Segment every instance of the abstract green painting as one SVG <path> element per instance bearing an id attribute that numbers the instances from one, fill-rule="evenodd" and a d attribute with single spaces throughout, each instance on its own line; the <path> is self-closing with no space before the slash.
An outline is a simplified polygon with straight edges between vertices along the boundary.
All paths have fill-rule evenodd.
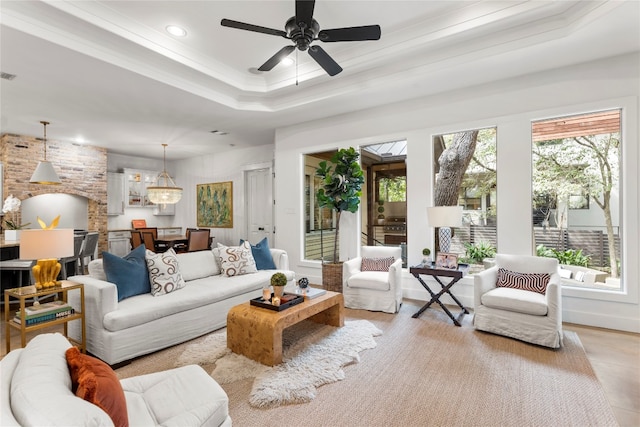
<path id="1" fill-rule="evenodd" d="M 197 227 L 228 228 L 233 228 L 233 196 L 232 181 L 215 183 L 203 184 L 197 184 Z"/>

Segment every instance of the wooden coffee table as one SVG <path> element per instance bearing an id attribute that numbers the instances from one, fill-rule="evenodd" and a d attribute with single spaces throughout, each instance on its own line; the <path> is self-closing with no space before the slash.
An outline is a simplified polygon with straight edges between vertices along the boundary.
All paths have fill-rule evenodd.
<path id="1" fill-rule="evenodd" d="M 227 316 L 227 345 L 232 351 L 269 366 L 273 366 L 282 363 L 282 334 L 284 329 L 303 320 L 309 320 L 319 323 L 339 327 L 344 326 L 344 309 L 343 294 L 327 291 L 327 293 L 316 298 L 310 299 L 279 312 L 251 305 L 249 302 L 232 307 Z"/>

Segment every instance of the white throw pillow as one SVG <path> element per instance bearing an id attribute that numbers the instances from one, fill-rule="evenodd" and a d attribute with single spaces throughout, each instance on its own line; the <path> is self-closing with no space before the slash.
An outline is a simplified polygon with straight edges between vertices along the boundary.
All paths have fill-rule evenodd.
<path id="1" fill-rule="evenodd" d="M 218 243 L 218 247 L 220 254 L 220 258 L 222 274 L 229 277 L 258 272 L 257 271 L 256 264 L 252 254 L 250 243 L 246 241 L 239 246 L 235 247 L 229 247 Z"/>
<path id="2" fill-rule="evenodd" d="M 103 259 L 95 259 L 90 262 L 88 266 L 89 275 L 94 278 L 105 281 L 107 281 L 106 273 L 105 273 L 103 265 Z"/>
<path id="3" fill-rule="evenodd" d="M 180 289 L 185 286 L 185 282 L 180 272 L 178 260 L 174 250 L 171 248 L 164 253 L 155 253 L 146 249 L 145 258 L 149 274 L 149 280 L 151 284 L 151 295 L 156 296 L 163 295 Z"/>
<path id="4" fill-rule="evenodd" d="M 220 255 L 214 253 L 214 251 L 196 251 L 194 252 L 190 252 L 177 254 L 180 270 L 184 280 L 187 282 L 191 280 L 212 276 L 219 275 L 220 271 L 216 257 Z"/>

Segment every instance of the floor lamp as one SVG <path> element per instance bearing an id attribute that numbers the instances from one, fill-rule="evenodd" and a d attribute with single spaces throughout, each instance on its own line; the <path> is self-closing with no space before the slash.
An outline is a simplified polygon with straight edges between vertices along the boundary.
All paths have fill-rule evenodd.
<path id="1" fill-rule="evenodd" d="M 427 213 L 428 225 L 435 228 L 439 228 L 439 234 L 438 234 L 440 250 L 446 253 L 450 252 L 452 233 L 451 227 L 461 227 L 462 223 L 462 206 L 436 206 L 434 207 L 427 207 Z"/>

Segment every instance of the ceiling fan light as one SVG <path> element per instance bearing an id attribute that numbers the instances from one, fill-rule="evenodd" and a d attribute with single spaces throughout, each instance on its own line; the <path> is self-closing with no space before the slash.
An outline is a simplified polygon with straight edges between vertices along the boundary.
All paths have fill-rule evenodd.
<path id="1" fill-rule="evenodd" d="M 56 173 L 52 164 L 48 161 L 44 160 L 39 162 L 29 182 L 34 184 L 51 185 L 60 185 L 61 183 L 60 179 Z"/>

